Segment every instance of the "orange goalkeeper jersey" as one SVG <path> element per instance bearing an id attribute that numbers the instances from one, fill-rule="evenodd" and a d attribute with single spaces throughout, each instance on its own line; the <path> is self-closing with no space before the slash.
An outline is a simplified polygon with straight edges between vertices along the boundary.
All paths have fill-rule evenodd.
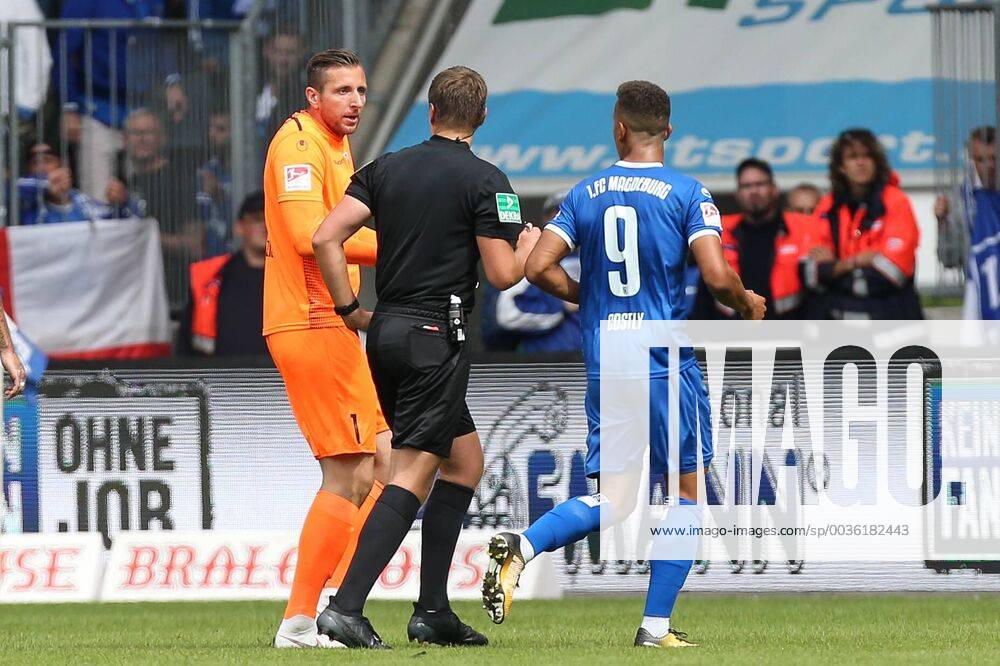
<path id="1" fill-rule="evenodd" d="M 348 139 L 334 135 L 303 110 L 292 115 L 275 134 L 268 149 L 264 172 L 265 216 L 268 238 L 265 266 L 263 335 L 281 331 L 344 326 L 343 319 L 334 313 L 332 301 L 312 252 L 311 239 L 323 219 L 343 197 L 355 169 Z M 345 243 L 350 280 L 356 294 L 360 285 L 360 271 L 356 264 L 373 265 L 375 258 L 375 234 L 371 229 L 363 228 Z"/>

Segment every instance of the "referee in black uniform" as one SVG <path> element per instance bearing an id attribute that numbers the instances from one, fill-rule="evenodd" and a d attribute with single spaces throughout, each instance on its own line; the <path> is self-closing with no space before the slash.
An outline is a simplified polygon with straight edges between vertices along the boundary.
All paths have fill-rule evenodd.
<path id="1" fill-rule="evenodd" d="M 357 550 L 340 590 L 317 620 L 318 631 L 349 647 L 386 647 L 363 614 L 364 603 L 376 580 L 398 548 L 423 502 L 420 596 L 406 630 L 410 640 L 448 645 L 486 645 L 486 637 L 460 621 L 450 608 L 447 593 L 448 572 L 464 518 L 483 470 L 483 451 L 465 400 L 470 368 L 464 322 L 473 302 L 480 256 L 490 284 L 503 291 L 522 279 L 524 263 L 540 234 L 522 223 L 518 198 L 504 173 L 471 153 L 471 137 L 486 118 L 487 84 L 477 72 L 465 67 L 453 67 L 436 74 L 429 89 L 431 137 L 422 143 L 379 158 L 356 172 L 342 202 L 329 215 L 313 237 L 314 252 L 338 312 L 351 328 L 368 329 L 367 352 L 380 402 L 393 434 L 390 479 L 360 535 Z M 376 291 L 379 303 L 373 314 L 360 309 L 349 282 L 343 243 L 373 215 L 377 236 Z"/>

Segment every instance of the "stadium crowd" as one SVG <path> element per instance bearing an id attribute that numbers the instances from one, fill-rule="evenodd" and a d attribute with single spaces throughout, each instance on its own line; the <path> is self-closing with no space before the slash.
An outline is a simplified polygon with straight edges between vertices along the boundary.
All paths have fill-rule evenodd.
<path id="1" fill-rule="evenodd" d="M 745 285 L 768 300 L 767 319 L 922 319 L 924 314 L 913 282 L 920 234 L 913 208 L 889 162 L 881 142 L 868 129 L 854 128 L 843 131 L 830 148 L 828 194 L 813 184 L 801 183 L 783 194 L 777 186 L 771 165 L 755 157 L 742 161 L 735 170 L 737 212 L 723 216 L 723 244 L 728 262 L 740 275 Z M 573 304 L 559 303 L 525 281 L 502 294 L 486 289 L 482 327 L 484 347 L 494 351 L 559 352 L 579 350 L 579 328 Z M 974 207 L 969 202 L 974 191 L 996 189 L 996 135 L 994 127 L 982 126 L 971 131 L 966 144 L 969 171 L 959 191 L 939 196 L 934 205 L 939 231 L 937 256 L 946 269 L 970 266 L 970 231 L 975 230 Z M 732 319 L 737 315 L 714 300 L 692 263 L 689 267 L 686 288 L 689 319 Z M 975 285 L 967 283 L 963 318 L 979 318 Z M 544 219 L 554 218 L 565 191 L 546 200 Z M 579 258 L 570 256 L 567 271 L 579 270 Z"/>
<path id="2" fill-rule="evenodd" d="M 172 212 L 168 227 L 196 220 L 205 228 L 205 253 L 218 251 L 219 233 L 230 241 L 232 233 L 218 224 L 231 210 L 225 196 L 231 183 L 229 169 L 228 35 L 217 30 L 87 29 L 40 29 L 22 27 L 17 30 L 16 113 L 19 123 L 19 143 L 27 155 L 28 146 L 44 138 L 62 154 L 70 155 L 71 178 L 81 192 L 96 201 L 134 204 L 123 212 L 157 208 L 140 188 L 131 188 L 133 171 L 146 176 L 175 163 L 198 159 L 197 179 L 185 186 L 183 208 Z M 262 158 L 265 147 L 279 124 L 302 105 L 303 67 L 307 53 L 306 40 L 296 27 L 309 17 L 308 8 L 290 12 L 277 0 L 268 1 L 255 29 L 262 37 L 259 66 L 261 82 L 252 102 L 258 156 Z M 254 0 L 7 0 L 0 7 L 0 23 L 69 20 L 85 25 L 90 20 L 143 20 L 232 21 L 245 17 Z M 30 209 L 37 204 L 28 198 L 23 204 Z M 124 213 L 112 210 L 105 217 Z"/>
<path id="3" fill-rule="evenodd" d="M 258 193 L 241 202 L 232 202 L 231 119 L 228 104 L 206 92 L 226 89 L 228 58 L 224 36 L 178 32 L 178 40 L 144 40 L 143 30 L 43 31 L 19 39 L 14 101 L 4 99 L 3 112 L 17 114 L 21 172 L 16 184 L 20 225 L 151 216 L 159 222 L 169 297 L 181 326 L 177 348 L 179 353 L 267 353 L 254 326 L 253 340 L 210 345 L 198 324 L 209 310 L 222 320 L 235 303 L 220 284 L 263 280 L 256 244 L 264 242 L 247 216 L 258 215 Z M 766 161 L 750 158 L 736 168 L 736 212 L 723 217 L 726 257 L 748 287 L 768 298 L 768 318 L 846 318 L 915 319 L 924 317 L 913 280 L 920 234 L 912 208 L 877 138 L 866 129 L 843 131 L 830 150 L 828 192 L 806 182 L 782 194 Z M 504 292 L 483 287 L 480 330 L 483 349 L 494 351 L 559 352 L 579 350 L 581 339 L 577 310 L 524 281 Z M 60 19 L 239 19 L 253 4 L 247 0 L 95 0 L 72 2 L 56 0 L 6 0 L 0 7 L 0 22 Z M 303 62 L 309 48 L 301 34 L 272 18 L 262 20 L 261 85 L 252 101 L 257 155 L 283 120 L 301 105 Z M 934 208 L 939 222 L 938 257 L 944 267 L 961 268 L 967 264 L 972 220 L 966 201 L 974 188 L 996 189 L 996 136 L 992 126 L 974 129 L 966 145 L 971 168 L 962 191 L 940 196 Z M 725 319 L 735 316 L 713 300 L 692 263 L 686 288 L 690 318 Z M 555 193 L 544 202 L 543 222 L 555 216 L 564 193 Z M 562 262 L 572 276 L 579 273 L 579 256 L 571 256 Z M 248 303 L 259 293 L 256 285 L 240 299 Z"/>
<path id="4" fill-rule="evenodd" d="M 234 235 L 232 189 L 228 55 L 228 34 L 219 30 L 87 29 L 39 29 L 22 27 L 17 30 L 14 110 L 3 109 L 17 115 L 17 144 L 20 169 L 16 182 L 17 210 L 9 212 L 21 225 L 151 216 L 159 221 L 170 301 L 177 310 L 184 299 L 189 263 L 239 249 L 239 239 Z M 251 0 L 5 0 L 0 7 L 0 25 L 10 21 L 72 20 L 84 25 L 90 20 L 238 20 L 251 8 Z M 277 124 L 298 108 L 303 85 L 300 76 L 306 50 L 298 34 L 283 26 L 292 18 L 265 11 L 257 28 L 264 35 L 260 66 L 263 84 L 253 101 L 257 132 L 252 152 L 260 156 Z M 3 194 L 9 202 L 15 194 L 7 176 Z"/>

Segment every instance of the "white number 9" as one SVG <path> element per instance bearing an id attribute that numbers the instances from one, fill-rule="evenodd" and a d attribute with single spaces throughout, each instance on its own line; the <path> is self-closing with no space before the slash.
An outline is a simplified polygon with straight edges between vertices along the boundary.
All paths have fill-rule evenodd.
<path id="1" fill-rule="evenodd" d="M 618 297 L 633 297 L 639 292 L 641 284 L 638 251 L 638 223 L 636 209 L 630 206 L 613 205 L 606 209 L 604 217 L 604 234 L 606 255 L 610 261 L 624 264 L 624 270 L 608 271 L 609 286 L 612 294 Z M 619 247 L 618 226 L 618 219 L 624 223 L 623 246 Z"/>

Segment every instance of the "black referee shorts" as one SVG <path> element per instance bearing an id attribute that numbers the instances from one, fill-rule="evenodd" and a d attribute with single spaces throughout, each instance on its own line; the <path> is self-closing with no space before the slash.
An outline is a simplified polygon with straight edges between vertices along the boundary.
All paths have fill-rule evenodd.
<path id="1" fill-rule="evenodd" d="M 454 345 L 448 340 L 446 315 L 414 308 L 379 304 L 374 313 L 367 334 L 366 348 L 374 382 L 385 418 L 393 433 L 392 444 L 393 449 L 409 447 L 432 453 L 445 458 L 449 457 L 454 438 L 474 432 L 476 428 L 466 403 L 466 398 L 470 369 L 469 355 L 465 345 Z"/>

